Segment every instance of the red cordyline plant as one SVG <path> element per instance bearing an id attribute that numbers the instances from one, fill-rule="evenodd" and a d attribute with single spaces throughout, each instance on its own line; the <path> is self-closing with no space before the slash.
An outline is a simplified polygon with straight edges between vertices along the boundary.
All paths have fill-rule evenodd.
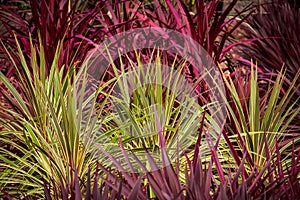
<path id="1" fill-rule="evenodd" d="M 300 198 L 300 185 L 299 181 L 300 163 L 300 150 L 296 151 L 294 144 L 291 147 L 291 162 L 288 167 L 284 166 L 284 162 L 281 158 L 280 148 L 278 143 L 276 143 L 276 153 L 272 155 L 266 151 L 267 161 L 266 165 L 261 168 L 255 167 L 250 170 L 246 169 L 246 158 L 249 153 L 246 148 L 242 151 L 240 163 L 236 162 L 227 161 L 221 164 L 217 157 L 212 156 L 208 163 L 201 161 L 198 151 L 201 145 L 198 140 L 195 146 L 194 153 L 191 158 L 185 155 L 186 163 L 184 172 L 179 169 L 180 161 L 160 169 L 149 153 L 148 157 L 151 168 L 157 169 L 151 172 L 140 162 L 140 167 L 145 170 L 145 174 L 137 174 L 133 172 L 121 172 L 117 170 L 112 171 L 104 167 L 98 163 L 95 172 L 88 171 L 86 181 L 80 180 L 76 174 L 70 186 L 62 184 L 59 186 L 53 183 L 45 183 L 44 188 L 44 194 L 46 199 L 76 199 L 80 198 L 91 199 L 142 199 L 192 199 L 196 200 L 217 199 L 295 199 Z M 223 174 L 218 174 L 215 170 L 214 165 L 218 168 L 222 169 L 225 176 L 223 183 L 216 180 Z M 113 158 L 113 155 L 107 155 L 112 158 L 113 162 L 116 167 L 123 165 Z M 211 153 L 217 155 L 218 153 L 217 146 L 212 146 Z M 120 140 L 120 149 L 129 160 L 128 156 Z M 232 142 L 228 141 L 227 145 L 234 146 Z M 10 198 L 9 194 L 4 192 L 5 197 Z M 184 181 L 179 177 L 183 172 Z M 24 198 L 31 199 L 31 195 Z M 167 156 L 165 163 L 169 162 Z M 268 147 L 268 141 L 264 144 Z M 164 143 L 161 149 L 165 149 Z M 128 165 L 132 165 L 129 161 Z"/>
<path id="2" fill-rule="evenodd" d="M 25 53 L 28 63 L 31 55 L 29 35 L 31 35 L 34 43 L 38 45 L 38 40 L 39 34 L 45 51 L 45 55 L 46 73 L 48 74 L 55 55 L 57 47 L 60 41 L 63 41 L 63 47 L 62 52 L 59 58 L 59 68 L 65 65 L 65 70 L 75 62 L 77 67 L 81 64 L 88 52 L 93 46 L 94 42 L 101 42 L 104 38 L 129 29 L 133 27 L 134 17 L 134 12 L 129 12 L 129 7 L 132 7 L 130 1 L 119 2 L 111 1 L 88 2 L 82 1 L 61 0 L 47 1 L 28 0 L 18 2 L 10 1 L 0 6 L 0 22 L 1 26 L 0 33 L 0 38 L 8 49 L 9 47 L 13 53 L 17 48 L 15 40 L 15 34 L 21 42 L 22 50 Z M 1 60 L 9 62 L 1 65 L 1 69 L 7 76 L 11 76 L 15 70 L 4 52 L 4 50 L 1 46 Z M 13 55 L 16 62 L 18 61 L 17 55 Z"/>
<path id="3" fill-rule="evenodd" d="M 245 27 L 245 37 L 251 39 L 257 39 L 250 43 L 243 45 L 243 58 L 248 60 L 252 59 L 257 62 L 263 72 L 267 75 L 280 71 L 283 64 L 287 70 L 287 78 L 292 79 L 299 69 L 299 65 L 300 49 L 299 51 L 300 37 L 299 28 L 300 8 L 294 0 L 289 1 L 279 0 L 273 0 L 272 3 L 267 3 L 263 5 L 264 10 L 263 14 L 257 14 L 250 17 L 246 20 L 249 28 Z"/>
<path id="4" fill-rule="evenodd" d="M 148 26 L 166 28 L 176 30 L 183 34 L 188 35 L 205 49 L 213 59 L 215 63 L 223 61 L 225 55 L 230 48 L 228 45 L 228 40 L 232 35 L 232 34 L 239 26 L 251 13 L 252 8 L 250 5 L 237 12 L 238 13 L 232 16 L 232 11 L 233 11 L 238 0 L 232 0 L 224 10 L 220 12 L 219 7 L 221 0 L 202 1 L 204 0 L 195 1 L 188 9 L 188 5 L 183 0 L 169 1 L 171 0 L 163 1 L 156 0 L 148 4 L 147 9 L 141 10 L 136 14 L 139 20 L 144 24 Z M 241 15 L 250 10 L 247 15 Z M 237 20 L 238 17 L 242 19 Z"/>
<path id="5" fill-rule="evenodd" d="M 242 17 L 234 26 L 228 26 L 237 21 L 236 17 L 241 17 L 241 13 L 251 8 L 248 7 L 229 18 L 229 15 L 238 0 L 233 0 L 225 9 L 221 14 L 218 10 L 218 6 L 221 0 L 214 0 L 206 2 L 203 0 L 196 1 L 189 6 L 182 1 L 161 1 L 157 0 L 145 3 L 128 1 L 100 1 L 96 3 L 80 1 L 73 2 L 69 0 L 59 1 L 44 1 L 29 0 L 31 1 L 11 2 L 0 6 L 0 21 L 2 28 L 0 31 L 0 37 L 8 47 L 15 51 L 16 47 L 14 39 L 14 33 L 20 39 L 23 50 L 30 57 L 29 37 L 27 33 L 31 33 L 33 39 L 36 43 L 39 31 L 46 54 L 46 63 L 48 71 L 59 41 L 64 41 L 64 49 L 59 61 L 60 66 L 65 65 L 66 69 L 72 62 L 80 64 L 94 44 L 98 44 L 106 38 L 127 30 L 140 27 L 156 27 L 172 29 L 188 35 L 205 48 L 214 59 L 215 63 L 223 61 L 225 53 L 232 47 L 225 48 L 228 39 L 236 28 L 241 24 L 246 17 Z M 13 68 L 9 66 L 2 66 L 9 77 L 13 73 Z M 8 60 L 3 54 L 1 59 Z"/>

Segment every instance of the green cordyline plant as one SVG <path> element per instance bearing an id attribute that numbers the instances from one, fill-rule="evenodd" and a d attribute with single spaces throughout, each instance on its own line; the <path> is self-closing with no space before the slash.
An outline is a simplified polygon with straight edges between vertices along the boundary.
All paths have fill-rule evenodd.
<path id="1" fill-rule="evenodd" d="M 123 157 L 122 153 L 119 148 L 118 137 L 121 137 L 122 142 L 127 151 L 144 154 L 145 150 L 149 153 L 157 154 L 159 160 L 161 160 L 159 147 L 161 146 L 158 132 L 162 132 L 166 141 L 168 154 L 173 160 L 178 158 L 178 153 L 188 149 L 192 150 L 197 138 L 201 119 L 205 108 L 200 106 L 196 101 L 196 96 L 193 96 L 193 89 L 185 79 L 183 72 L 183 66 L 186 64 L 183 58 L 178 64 L 175 59 L 171 66 L 164 66 L 162 62 L 162 53 L 158 50 L 154 50 L 151 55 L 147 64 L 143 64 L 138 52 L 136 52 L 136 63 L 127 56 L 126 58 L 130 65 L 130 70 L 127 70 L 122 67 L 119 71 L 113 63 L 114 75 L 117 81 L 107 103 L 114 109 L 112 113 L 106 116 L 109 120 L 105 120 L 106 134 L 110 135 L 112 143 L 106 145 L 114 145 L 115 151 L 113 155 Z M 206 125 L 210 124 L 215 126 L 211 132 L 211 137 L 216 139 L 220 133 L 214 130 L 220 130 L 218 124 L 210 123 L 213 119 L 206 113 L 204 121 Z M 210 155 L 210 150 L 204 138 L 202 138 L 201 155 Z M 122 60 L 120 58 L 121 66 L 123 66 Z M 144 163 L 148 157 L 144 157 Z M 203 127 L 206 131 L 207 126 Z"/>
<path id="2" fill-rule="evenodd" d="M 80 74 L 85 68 L 77 72 L 71 68 L 67 70 L 62 69 L 58 70 L 57 65 L 59 54 L 60 56 L 61 43 L 58 45 L 49 75 L 47 77 L 45 70 L 44 50 L 42 44 L 40 43 L 38 52 L 31 42 L 31 61 L 29 64 L 25 61 L 23 53 L 17 40 L 18 50 L 16 53 L 20 59 L 21 66 L 16 66 L 12 57 L 12 52 L 4 46 L 7 55 L 15 65 L 20 82 L 13 83 L 0 72 L 0 80 L 4 86 L 1 90 L 1 93 L 5 99 L 5 105 L 1 104 L 1 111 L 0 126 L 4 128 L 1 132 L 0 143 L 0 163 L 1 167 L 0 180 L 0 188 L 12 194 L 22 194 L 31 195 L 42 198 L 44 193 L 43 188 L 44 183 L 52 183 L 59 187 L 62 186 L 68 188 L 70 193 L 75 192 L 70 189 L 74 186 L 75 179 L 85 180 L 85 176 L 89 167 L 93 170 L 96 164 L 92 152 L 89 151 L 89 142 L 80 140 L 82 134 L 88 134 L 93 131 L 97 124 L 98 118 L 93 118 L 93 120 L 83 126 L 83 120 L 89 120 L 91 113 L 84 108 L 86 104 L 83 98 L 77 97 L 84 95 L 87 77 Z M 76 87 L 77 82 L 80 82 L 81 87 Z M 95 101 L 88 98 L 87 101 Z"/>
<path id="3" fill-rule="evenodd" d="M 275 82 L 270 82 L 267 91 L 263 93 L 259 90 L 259 86 L 263 83 L 258 80 L 258 73 L 257 66 L 252 65 L 251 67 L 250 80 L 237 79 L 237 83 L 231 78 L 229 78 L 224 75 L 224 81 L 230 97 L 227 106 L 229 115 L 228 134 L 225 134 L 227 140 L 231 140 L 236 146 L 231 149 L 247 149 L 249 154 L 247 158 L 247 161 L 251 168 L 256 167 L 263 168 L 266 164 L 269 157 L 275 154 L 276 150 L 276 145 L 280 145 L 282 147 L 280 152 L 286 164 L 289 165 L 291 161 L 290 154 L 283 153 L 293 145 L 292 143 L 299 144 L 299 136 L 293 132 L 294 128 L 290 124 L 300 112 L 300 107 L 296 106 L 299 101 L 299 96 L 294 102 L 292 99 L 299 87 L 297 81 L 300 75 L 300 71 L 297 72 L 293 80 L 291 80 L 289 88 L 282 94 L 285 82 L 285 78 L 283 68 L 277 75 Z M 295 146 L 299 149 L 299 145 Z"/>

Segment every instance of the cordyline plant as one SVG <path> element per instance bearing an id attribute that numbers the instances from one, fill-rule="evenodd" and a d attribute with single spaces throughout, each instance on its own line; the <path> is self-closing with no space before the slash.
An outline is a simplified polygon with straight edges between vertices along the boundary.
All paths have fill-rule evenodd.
<path id="1" fill-rule="evenodd" d="M 117 80 L 113 87 L 119 89 L 118 94 L 113 93 L 116 89 L 113 90 L 108 102 L 107 106 L 114 110 L 113 115 L 106 114 L 108 119 L 103 122 L 106 134 L 112 135 L 112 141 L 117 141 L 119 135 L 126 135 L 122 139 L 122 143 L 126 149 L 135 152 L 147 150 L 149 152 L 158 148 L 160 140 L 157 133 L 162 127 L 166 141 L 169 155 L 174 159 L 177 155 L 177 141 L 179 140 L 181 146 L 188 147 L 193 146 L 196 141 L 196 136 L 192 133 L 196 133 L 199 127 L 199 121 L 205 108 L 200 107 L 196 102 L 196 97 L 190 95 L 192 87 L 189 88 L 189 83 L 183 75 L 183 66 L 186 66 L 184 61 L 177 63 L 175 62 L 169 67 L 162 64 L 163 57 L 159 50 L 153 50 L 152 54 L 147 64 L 143 64 L 140 53 L 136 52 L 137 64 L 128 57 L 127 62 L 131 63 L 131 70 L 126 70 L 123 68 L 119 71 L 113 63 L 114 72 L 114 76 Z M 209 153 L 209 147 L 206 145 L 201 145 L 201 153 L 204 155 Z M 218 134 L 211 131 L 212 138 L 218 138 Z M 116 158 L 119 153 L 124 157 L 118 149 L 114 154 Z M 205 117 L 205 123 L 209 123 L 210 117 Z M 215 129 L 219 129 L 218 125 L 215 125 Z M 116 149 L 120 145 L 116 142 Z M 122 65 L 123 59 L 120 59 Z M 131 135 L 136 137 L 129 137 Z"/>
<path id="2" fill-rule="evenodd" d="M 135 6 L 131 6 L 130 1 L 119 2 L 111 1 L 88 2 L 84 1 L 59 0 L 49 1 L 44 0 L 40 1 L 36 0 L 26 0 L 17 2 L 9 1 L 5 4 L 0 5 L 0 38 L 6 46 L 11 48 L 13 51 L 17 51 L 17 45 L 14 38 L 15 34 L 20 41 L 20 45 L 27 63 L 29 63 L 31 54 L 29 32 L 34 44 L 39 44 L 38 32 L 40 34 L 40 39 L 44 49 L 45 63 L 45 71 L 48 76 L 59 43 L 63 40 L 61 53 L 58 59 L 58 66 L 59 70 L 63 65 L 65 70 L 76 64 L 76 68 L 81 65 L 89 50 L 93 48 L 94 42 L 100 42 L 107 37 L 132 28 L 135 20 L 133 19 L 134 13 L 129 11 L 128 6 L 134 10 Z M 13 74 L 14 70 L 13 64 L 9 58 L 3 54 L 4 50 L 1 46 L 1 59 L 7 61 L 5 65 L 1 66 L 1 70 L 9 77 Z M 12 55 L 14 61 L 20 65 L 17 55 Z"/>
<path id="3" fill-rule="evenodd" d="M 0 188 L 7 191 L 11 194 L 21 194 L 31 195 L 42 198 L 43 196 L 43 187 L 44 183 L 52 183 L 58 186 L 73 186 L 76 175 L 81 180 L 85 180 L 85 175 L 88 171 L 88 168 L 94 169 L 96 164 L 93 159 L 93 155 L 88 149 L 88 143 L 84 143 L 80 139 L 80 134 L 87 133 L 86 129 L 93 130 L 95 126 L 82 127 L 81 118 L 83 110 L 84 102 L 76 100 L 77 94 L 81 94 L 83 90 L 78 91 L 74 85 L 78 78 L 75 74 L 75 69 L 71 68 L 67 70 L 57 68 L 59 55 L 63 44 L 58 45 L 49 75 L 50 76 L 46 76 L 46 67 L 44 51 L 42 44 L 37 48 L 31 43 L 31 66 L 29 67 L 25 59 L 18 41 L 16 40 L 21 66 L 17 66 L 14 60 L 11 56 L 10 50 L 3 46 L 14 65 L 20 82 L 16 84 L 12 84 L 1 72 L 0 79 L 3 85 L 1 89 L 1 95 L 5 100 L 5 105 L 1 103 L 1 127 L 5 128 L 1 132 L 0 162 L 1 164 L 0 183 Z M 82 85 L 85 86 L 85 79 L 82 79 Z M 69 188 L 68 192 L 74 192 Z M 64 77 L 63 72 L 67 72 Z"/>
<path id="4" fill-rule="evenodd" d="M 299 26 L 300 8 L 290 1 L 276 0 L 264 5 L 265 13 L 251 16 L 246 21 L 250 28 L 245 27 L 245 37 L 249 38 L 255 38 L 258 39 L 244 46 L 244 58 L 250 60 L 250 59 L 257 60 L 259 66 L 266 74 L 266 75 L 280 71 L 283 64 L 286 68 L 286 77 L 290 80 L 292 80 L 294 76 L 298 71 L 299 67 L 299 60 L 300 55 L 299 48 L 300 41 Z"/>
<path id="5" fill-rule="evenodd" d="M 252 65 L 250 77 L 248 79 L 240 75 L 236 74 L 234 79 L 223 76 L 229 95 L 228 107 L 229 117 L 226 129 L 228 132 L 224 134 L 224 138 L 227 142 L 232 155 L 237 163 L 241 163 L 240 155 L 243 154 L 244 158 L 244 162 L 245 172 L 249 172 L 255 169 L 263 169 L 267 167 L 269 172 L 272 171 L 272 167 L 268 167 L 272 161 L 268 160 L 274 156 L 277 162 L 284 162 L 280 168 L 288 171 L 291 166 L 292 161 L 299 150 L 299 137 L 292 124 L 300 110 L 298 106 L 299 97 L 294 101 L 293 96 L 300 86 L 297 82 L 300 72 L 296 73 L 294 78 L 285 92 L 282 91 L 286 80 L 284 76 L 284 72 L 280 71 L 274 83 L 269 83 L 268 89 L 263 92 L 258 88 L 262 84 L 258 79 L 258 69 Z M 294 199 L 299 196 L 299 168 L 294 173 L 298 180 L 294 182 L 294 185 L 291 190 L 293 191 L 292 195 L 285 198 Z M 277 172 L 268 173 L 268 178 L 271 182 L 277 178 Z M 278 186 L 273 187 L 279 187 L 278 190 L 286 190 L 285 184 Z M 245 176 L 252 176 L 249 173 Z M 244 153 L 243 149 L 248 149 Z"/>
<path id="6" fill-rule="evenodd" d="M 275 153 L 277 142 L 283 149 L 288 148 L 292 145 L 291 138 L 294 138 L 294 127 L 290 125 L 291 123 L 300 112 L 300 109 L 297 105 L 300 99 L 293 100 L 292 98 L 299 87 L 298 80 L 300 72 L 296 73 L 294 78 L 290 84 L 290 87 L 282 95 L 282 90 L 285 80 L 282 70 L 278 75 L 274 83 L 270 83 L 267 90 L 261 96 L 259 89 L 258 73 L 252 65 L 249 79 L 240 79 L 233 81 L 224 77 L 225 83 L 229 92 L 229 99 L 228 103 L 229 117 L 228 129 L 229 133 L 232 133 L 231 138 L 237 139 L 237 137 L 243 136 L 245 142 L 238 144 L 242 149 L 245 145 L 250 153 L 247 158 L 250 163 L 259 166 L 264 166 L 266 163 L 265 151 L 267 150 Z M 299 139 L 296 135 L 297 139 L 293 139 L 295 143 L 299 144 Z M 268 140 L 268 150 L 265 144 L 265 140 Z"/>
<path id="7" fill-rule="evenodd" d="M 166 28 L 178 31 L 184 35 L 188 35 L 202 46 L 213 59 L 215 63 L 223 62 L 226 54 L 231 47 L 228 42 L 228 40 L 232 35 L 232 34 L 239 26 L 252 12 L 252 6 L 250 5 L 244 8 L 236 14 L 232 16 L 230 16 L 235 7 L 237 0 L 232 0 L 226 8 L 221 12 L 219 12 L 218 7 L 221 2 L 220 0 L 202 1 L 204 0 L 194 1 L 192 7 L 187 5 L 184 1 L 180 0 L 172 1 L 168 0 L 164 1 L 155 0 L 147 6 L 148 9 L 141 10 L 136 14 L 139 20 L 144 24 L 148 26 Z M 237 18 L 241 18 L 238 21 Z"/>

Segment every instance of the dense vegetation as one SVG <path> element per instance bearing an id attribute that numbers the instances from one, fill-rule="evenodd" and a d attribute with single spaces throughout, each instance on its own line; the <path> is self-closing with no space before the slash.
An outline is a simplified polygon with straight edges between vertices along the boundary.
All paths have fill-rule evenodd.
<path id="1" fill-rule="evenodd" d="M 275 0 L 259 6 L 252 4 L 242 8 L 236 6 L 237 0 L 228 1 L 222 9 L 220 0 L 206 0 L 185 1 L 181 0 L 121 1 L 22 0 L 18 1 L 0 1 L 0 198 L 11 199 L 223 199 L 300 199 L 300 88 L 300 32 L 300 8 L 296 1 Z M 192 59 L 198 56 L 191 46 L 180 46 L 180 42 L 185 36 L 201 46 L 204 68 Z M 157 30 L 158 37 L 144 37 L 139 43 L 135 41 L 136 34 L 129 36 L 130 31 L 146 30 Z M 161 43 L 165 48 L 149 44 L 158 44 L 157 39 L 163 39 L 175 32 L 180 35 L 175 43 L 170 40 Z M 217 76 L 222 83 L 210 88 L 209 80 L 214 80 Z M 135 43 L 145 48 L 130 49 Z M 125 33 L 128 41 L 124 43 L 121 36 Z M 188 53 L 184 55 L 177 54 L 181 50 Z M 208 73 L 211 79 L 204 78 Z M 202 69 L 216 70 L 208 72 Z M 128 47 L 128 52 L 121 52 Z"/>

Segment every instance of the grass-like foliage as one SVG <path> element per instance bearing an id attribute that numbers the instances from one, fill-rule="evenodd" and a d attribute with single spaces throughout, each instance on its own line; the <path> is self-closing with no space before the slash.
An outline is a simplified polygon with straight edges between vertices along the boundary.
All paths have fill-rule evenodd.
<path id="1" fill-rule="evenodd" d="M 236 139 L 239 137 L 243 137 L 242 143 L 238 144 L 242 150 L 245 146 L 250 151 L 249 159 L 250 163 L 260 166 L 264 166 L 266 162 L 266 150 L 275 153 L 277 143 L 283 141 L 284 141 L 283 148 L 291 146 L 292 141 L 288 139 L 294 136 L 293 127 L 289 125 L 299 113 L 300 109 L 297 105 L 299 101 L 299 98 L 292 102 L 292 97 L 299 88 L 299 84 L 296 83 L 299 77 L 300 71 L 295 76 L 286 92 L 282 95 L 282 89 L 285 81 L 283 72 L 281 71 L 278 75 L 275 83 L 270 83 L 267 91 L 264 91 L 264 94 L 260 94 L 259 88 L 258 73 L 252 65 L 251 70 L 250 79 L 244 86 L 244 91 L 239 90 L 240 86 L 235 86 L 234 81 L 225 77 L 224 79 L 230 94 L 231 101 L 228 102 L 229 118 L 230 122 L 228 127 L 229 133 L 233 134 L 229 137 Z M 242 84 L 242 81 L 237 82 Z M 280 96 L 284 96 L 281 99 Z M 265 141 L 268 145 L 266 146 Z"/>
<path id="2" fill-rule="evenodd" d="M 19 71 L 17 65 L 15 68 L 21 81 L 15 85 L 1 73 L 0 78 L 6 89 L 2 89 L 1 92 L 6 101 L 7 105 L 1 105 L 1 126 L 5 128 L 1 133 L 1 144 L 6 144 L 1 149 L 1 164 L 2 168 L 1 177 L 1 187 L 13 194 L 20 193 L 42 197 L 44 182 L 49 183 L 51 182 L 59 187 L 65 185 L 69 186 L 74 185 L 75 175 L 84 180 L 89 167 L 94 167 L 93 156 L 88 150 L 87 142 L 84 146 L 80 138 L 80 134 L 85 131 L 80 127 L 78 120 L 83 109 L 77 107 L 85 105 L 76 100 L 77 91 L 75 85 L 77 77 L 74 69 L 67 70 L 67 74 L 63 76 L 63 69 L 58 71 L 57 64 L 61 46 L 58 46 L 49 76 L 46 76 L 45 68 L 44 51 L 42 45 L 39 46 L 40 52 L 38 55 L 35 47 L 31 44 L 31 53 L 32 73 L 30 70 L 24 58 L 18 42 L 17 42 L 21 63 L 22 71 Z M 10 51 L 6 48 L 8 56 Z M 67 190 L 72 193 L 73 191 Z"/>
<path id="3" fill-rule="evenodd" d="M 257 14 L 252 16 L 247 19 L 247 25 L 244 29 L 245 36 L 250 42 L 242 42 L 242 46 L 237 53 L 241 55 L 239 59 L 244 64 L 250 65 L 250 59 L 257 61 L 259 68 L 259 79 L 267 81 L 271 79 L 274 81 L 276 77 L 280 72 L 284 65 L 286 81 L 283 84 L 283 89 L 287 90 L 292 80 L 299 71 L 300 45 L 300 31 L 298 27 L 300 26 L 300 11 L 299 2 L 293 0 L 289 1 L 279 0 L 275 0 L 270 3 L 263 4 L 264 12 L 261 14 Z M 299 87 L 295 92 L 293 99 L 295 102 L 300 93 Z M 299 126 L 299 115 L 294 123 Z M 300 83 L 299 78 L 296 84 Z"/>
<path id="4" fill-rule="evenodd" d="M 130 199 L 192 199 L 196 200 L 219 199 L 300 199 L 300 142 L 298 121 L 300 109 L 299 84 L 299 36 L 298 32 L 299 5 L 278 0 L 264 6 L 266 13 L 250 16 L 252 7 L 247 7 L 234 16 L 228 17 L 238 0 L 232 0 L 222 12 L 217 11 L 220 0 L 186 2 L 181 0 L 126 1 L 61 1 L 32 0 L 28 1 L 0 1 L 0 59 L 1 63 L 0 82 L 0 199 Z M 111 56 L 106 48 L 101 49 L 96 46 L 109 37 L 134 28 L 157 27 L 175 30 L 199 43 L 216 64 L 230 59 L 226 55 L 235 44 L 230 44 L 229 37 L 249 15 L 249 29 L 245 29 L 249 40 L 238 42 L 244 46 L 241 60 L 250 65 L 249 70 L 245 70 L 246 76 L 241 76 L 239 69 L 228 75 L 220 69 L 222 86 L 209 88 L 203 77 L 210 74 L 203 72 L 189 58 L 156 47 L 121 53 L 117 47 Z M 219 100 L 224 103 L 224 119 L 220 120 L 215 116 L 219 112 L 209 109 Z M 94 63 L 92 49 L 105 60 Z M 218 99 L 212 99 L 212 91 L 219 91 Z M 102 75 L 95 79 L 91 71 Z M 246 16 L 242 17 L 242 11 L 250 11 Z M 251 62 L 252 58 L 257 61 L 256 66 Z M 168 48 L 172 49 L 176 45 L 172 43 Z"/>
<path id="5" fill-rule="evenodd" d="M 160 85 L 140 87 L 130 96 L 125 92 L 131 89 L 124 87 L 126 82 L 124 77 L 131 75 L 126 71 L 116 71 L 116 78 L 91 94 L 87 99 L 77 97 L 85 94 L 88 83 L 88 76 L 84 66 L 82 71 L 68 70 L 65 76 L 55 67 L 51 68 L 50 75 L 46 78 L 42 61 L 38 68 L 36 48 L 31 44 L 33 72 L 30 72 L 19 47 L 19 53 L 22 64 L 23 73 L 17 71 L 22 81 L 17 85 L 12 84 L 2 73 L 0 77 L 6 89 L 1 91 L 10 106 L 2 106 L 1 122 L 5 130 L 1 132 L 1 144 L 5 144 L 1 149 L 1 166 L 5 167 L 1 173 L 0 185 L 2 194 L 7 197 L 15 197 L 57 199 L 75 199 L 79 198 L 94 199 L 145 199 L 149 198 L 168 199 L 258 199 L 265 197 L 295 199 L 299 196 L 299 178 L 300 162 L 299 139 L 289 132 L 289 123 L 296 116 L 300 109 L 294 106 L 297 102 L 288 107 L 291 95 L 287 93 L 281 101 L 277 98 L 283 85 L 284 75 L 279 76 L 263 99 L 258 93 L 257 71 L 252 68 L 248 101 L 240 97 L 231 79 L 224 76 L 226 86 L 232 99 L 227 104 L 230 122 L 220 131 L 217 141 L 213 144 L 211 134 L 206 127 L 206 118 L 210 116 L 199 105 L 195 114 L 203 117 L 197 125 L 197 132 L 187 150 L 174 157 L 168 151 L 168 142 L 173 140 L 164 133 L 176 132 L 176 123 L 180 118 L 172 117 L 179 113 L 175 110 L 183 104 L 172 96 L 172 92 L 163 90 Z M 115 123 L 119 118 L 113 117 L 103 109 L 107 104 L 111 105 L 111 99 L 117 102 L 122 102 L 128 97 L 131 101 L 131 107 L 123 107 L 123 111 L 130 115 L 126 124 L 134 125 L 134 131 L 139 137 L 125 131 L 129 127 L 118 127 Z M 166 103 L 165 116 L 171 116 L 165 119 L 166 129 L 159 131 L 160 121 L 158 117 L 159 110 L 152 110 L 152 103 Z M 95 144 L 100 128 L 105 137 L 111 138 L 110 142 L 119 153 L 110 153 L 111 145 Z M 147 78 L 138 74 L 161 69 L 148 67 L 146 71 L 133 70 L 133 76 L 129 79 L 137 83 Z M 117 96 L 102 89 L 112 83 L 119 86 L 122 95 Z M 159 66 L 160 53 L 153 53 L 152 61 Z M 143 127 L 158 133 L 145 137 L 143 133 Z M 107 96 L 106 101 L 100 103 L 97 101 L 98 93 Z M 296 86 L 297 74 L 288 91 L 292 94 Z M 164 77 L 162 71 L 155 71 L 157 80 Z M 159 159 L 152 153 L 153 146 L 157 146 Z M 109 167 L 107 161 L 99 159 L 99 154 L 104 155 L 109 161 Z M 169 86 L 175 90 L 178 81 Z M 137 154 L 142 151 L 147 161 Z M 43 60 L 43 53 L 41 52 L 38 59 Z M 140 67 L 133 64 L 132 69 Z M 140 171 L 132 170 L 138 166 Z M 168 102 L 163 101 L 169 95 Z M 60 52 L 57 48 L 57 58 Z M 145 126 L 145 121 L 150 126 Z M 76 83 L 80 82 L 80 88 Z M 97 112 L 91 112 L 94 108 Z"/>

